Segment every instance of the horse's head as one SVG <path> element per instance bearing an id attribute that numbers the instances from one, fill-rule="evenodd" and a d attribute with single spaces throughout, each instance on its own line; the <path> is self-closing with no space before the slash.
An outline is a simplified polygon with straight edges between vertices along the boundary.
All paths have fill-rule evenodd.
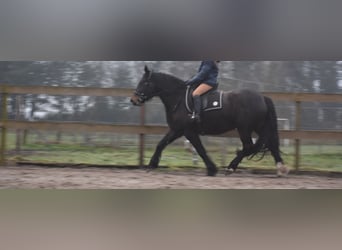
<path id="1" fill-rule="evenodd" d="M 146 65 L 144 69 L 144 74 L 137 87 L 134 94 L 131 98 L 131 102 L 133 105 L 137 105 L 139 106 L 151 99 L 158 94 L 158 90 L 156 86 L 156 84 L 153 80 L 153 71 L 151 71 Z"/>

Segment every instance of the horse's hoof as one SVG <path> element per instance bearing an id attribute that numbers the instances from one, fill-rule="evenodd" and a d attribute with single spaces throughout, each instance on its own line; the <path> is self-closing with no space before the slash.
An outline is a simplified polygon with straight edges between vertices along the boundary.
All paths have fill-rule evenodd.
<path id="1" fill-rule="evenodd" d="M 225 172 L 225 176 L 231 175 L 231 174 L 235 173 L 236 170 L 231 168 L 226 168 Z"/>
<path id="2" fill-rule="evenodd" d="M 278 163 L 277 164 L 277 177 L 287 177 L 288 175 L 290 170 L 289 169 L 287 166 L 280 162 Z"/>
<path id="3" fill-rule="evenodd" d="M 207 175 L 207 176 L 211 177 L 215 177 L 218 171 L 217 169 L 211 169 L 213 170 L 208 170 Z"/>
<path id="4" fill-rule="evenodd" d="M 156 167 L 149 166 L 148 165 L 145 169 L 147 173 L 148 173 L 156 169 Z"/>
<path id="5" fill-rule="evenodd" d="M 236 172 L 237 168 L 237 166 L 231 165 L 227 167 L 225 173 L 226 177 L 228 175 L 230 175 Z"/>

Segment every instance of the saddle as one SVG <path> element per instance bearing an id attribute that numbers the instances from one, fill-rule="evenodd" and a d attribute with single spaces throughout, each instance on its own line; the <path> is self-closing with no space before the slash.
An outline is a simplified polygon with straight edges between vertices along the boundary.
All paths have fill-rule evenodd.
<path id="1" fill-rule="evenodd" d="M 215 110 L 219 110 L 223 108 L 223 104 L 222 100 L 223 95 L 223 91 L 219 91 L 216 89 L 212 89 L 214 90 L 211 90 L 207 93 L 201 96 L 202 106 L 202 112 L 206 112 Z M 186 104 L 187 111 L 190 113 L 193 113 L 193 99 L 192 94 L 194 90 L 191 86 L 188 86 L 185 96 Z"/>

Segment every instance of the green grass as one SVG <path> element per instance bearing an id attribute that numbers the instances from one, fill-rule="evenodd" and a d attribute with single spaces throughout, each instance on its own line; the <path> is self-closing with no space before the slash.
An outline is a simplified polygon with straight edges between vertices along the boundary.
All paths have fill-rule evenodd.
<path id="1" fill-rule="evenodd" d="M 137 142 L 128 143 L 124 146 L 117 146 L 115 147 L 109 146 L 74 144 L 71 139 L 64 137 L 61 144 L 47 143 L 36 143 L 34 138 L 30 138 L 27 145 L 22 146 L 22 152 L 18 154 L 13 153 L 15 146 L 15 139 L 13 135 L 8 136 L 8 148 L 12 153 L 7 157 L 12 161 L 26 161 L 48 163 L 68 163 L 104 165 L 137 165 L 139 156 Z M 342 145 L 302 145 L 301 150 L 300 170 L 313 170 L 342 171 Z M 170 145 L 164 152 L 161 160 L 160 165 L 167 166 L 173 168 L 188 166 L 193 166 L 192 158 L 192 154 L 187 151 L 180 145 Z M 226 166 L 234 158 L 235 154 L 236 146 L 231 146 L 227 147 L 228 151 L 223 155 L 220 145 L 210 144 L 206 147 L 210 158 L 219 166 Z M 257 168 L 274 169 L 274 164 L 273 159 L 270 155 L 266 155 L 261 161 L 251 160 L 244 159 L 239 166 Z M 294 161 L 294 146 L 281 148 L 285 162 L 291 167 L 293 167 Z M 144 161 L 147 165 L 154 151 L 155 142 L 150 144 L 154 145 L 146 148 Z M 196 167 L 205 168 L 203 163 L 200 158 Z M 105 144 L 100 141 L 101 145 Z"/>

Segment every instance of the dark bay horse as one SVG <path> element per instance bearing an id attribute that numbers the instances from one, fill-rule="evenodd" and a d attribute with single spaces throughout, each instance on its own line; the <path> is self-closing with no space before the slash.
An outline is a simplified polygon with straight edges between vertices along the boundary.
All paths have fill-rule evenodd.
<path id="1" fill-rule="evenodd" d="M 193 145 L 204 162 L 207 168 L 207 176 L 215 176 L 217 173 L 217 167 L 207 154 L 200 139 L 200 135 L 217 135 L 232 130 L 237 129 L 243 146 L 242 150 L 237 152 L 236 156 L 231 162 L 227 168 L 226 173 L 231 170 L 235 171 L 244 157 L 252 157 L 260 152 L 270 151 L 275 160 L 278 171 L 278 176 L 286 175 L 289 171 L 284 164 L 280 154 L 276 111 L 272 100 L 252 90 L 243 90 L 231 92 L 223 92 L 222 97 L 222 101 L 223 105 L 222 109 L 202 113 L 202 121 L 200 127 L 190 118 L 190 114 L 186 107 L 185 93 L 187 88 L 184 81 L 168 74 L 153 72 L 145 65 L 145 71 L 130 101 L 135 105 L 140 105 L 156 96 L 160 98 L 165 107 L 167 122 L 170 130 L 158 144 L 149 164 L 149 168 L 153 169 L 158 167 L 162 153 L 166 146 L 181 136 L 185 136 Z M 254 131 L 258 136 L 257 141 L 253 144 L 252 137 Z"/>

